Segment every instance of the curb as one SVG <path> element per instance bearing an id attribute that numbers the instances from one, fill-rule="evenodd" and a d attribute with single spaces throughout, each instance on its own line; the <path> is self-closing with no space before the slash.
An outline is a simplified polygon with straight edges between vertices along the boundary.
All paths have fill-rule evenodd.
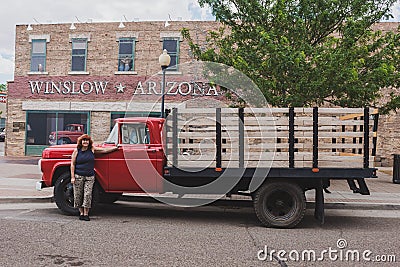
<path id="1" fill-rule="evenodd" d="M 358 210 L 400 210 L 400 203 L 396 204 L 390 203 L 386 203 L 348 202 L 339 202 L 335 203 L 329 202 L 325 204 L 325 209 L 335 209 Z M 18 197 L 0 198 L 0 204 L 11 203 L 54 203 L 54 199 L 52 195 L 48 197 Z M 253 207 L 253 204 L 251 200 L 230 200 L 220 199 L 204 206 L 234 207 Z M 152 197 L 144 196 L 137 196 L 123 195 L 118 201 L 134 202 L 145 203 L 163 203 L 158 200 Z M 315 203 L 313 202 L 306 202 L 306 209 L 315 209 Z M 184 199 L 187 200 L 197 200 L 194 198 L 190 199 Z M 165 198 L 167 201 L 168 197 Z"/>
<path id="2" fill-rule="evenodd" d="M 390 203 L 376 203 L 356 202 L 358 203 L 352 202 L 338 202 L 336 203 L 325 203 L 325 209 L 342 209 L 363 210 L 400 210 L 400 203 L 396 204 Z M 310 208 L 314 208 L 316 203 L 312 202 L 311 203 L 307 203 L 307 209 L 310 204 Z"/>
<path id="3" fill-rule="evenodd" d="M 53 196 L 49 197 L 12 197 L 0 198 L 0 202 L 1 204 L 12 203 L 50 203 L 54 202 L 53 197 Z"/>
<path id="4" fill-rule="evenodd" d="M 359 203 L 351 202 L 341 202 L 333 203 L 329 202 L 325 204 L 325 209 L 343 209 L 366 210 L 400 210 L 400 203 L 396 204 L 390 203 L 377 203 L 357 202 Z M 219 206 L 242 207 L 253 207 L 253 204 L 251 200 L 229 200 L 221 199 L 216 201 L 206 206 Z M 141 196 L 135 196 L 123 195 L 118 201 L 153 203 L 161 203 L 158 200 L 151 197 Z M 315 202 L 306 202 L 306 209 L 315 209 Z"/>

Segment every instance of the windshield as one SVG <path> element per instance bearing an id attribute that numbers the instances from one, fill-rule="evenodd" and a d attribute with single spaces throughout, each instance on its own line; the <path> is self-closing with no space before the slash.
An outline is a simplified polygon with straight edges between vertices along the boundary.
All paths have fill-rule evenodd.
<path id="1" fill-rule="evenodd" d="M 106 141 L 104 142 L 108 144 L 113 144 L 117 145 L 118 143 L 118 124 L 115 124 Z"/>

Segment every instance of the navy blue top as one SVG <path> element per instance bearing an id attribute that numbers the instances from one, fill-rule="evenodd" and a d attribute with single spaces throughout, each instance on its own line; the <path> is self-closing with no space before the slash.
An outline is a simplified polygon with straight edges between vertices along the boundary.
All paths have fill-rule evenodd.
<path id="1" fill-rule="evenodd" d="M 75 173 L 76 174 L 84 176 L 94 176 L 94 163 L 95 159 L 94 154 L 90 149 L 83 151 L 80 149 L 78 149 L 78 153 L 76 158 Z"/>

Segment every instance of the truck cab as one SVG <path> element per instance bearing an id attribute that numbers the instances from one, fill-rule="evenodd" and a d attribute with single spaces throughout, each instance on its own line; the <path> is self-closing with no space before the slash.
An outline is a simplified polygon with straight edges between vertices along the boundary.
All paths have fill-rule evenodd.
<path id="1" fill-rule="evenodd" d="M 165 159 L 162 141 L 162 130 L 164 119 L 156 118 L 121 118 L 115 120 L 115 124 L 107 140 L 102 144 L 94 144 L 100 147 L 118 146 L 118 150 L 107 154 L 95 154 L 95 175 L 96 177 L 95 194 L 100 202 L 111 202 L 123 193 L 155 193 L 163 191 L 162 180 L 162 176 Z M 50 146 L 44 150 L 39 164 L 42 172 L 42 179 L 37 186 L 38 189 L 54 186 L 54 196 L 56 204 L 64 213 L 73 214 L 77 212 L 73 205 L 73 195 L 70 170 L 71 155 L 76 146 L 72 144 Z"/>

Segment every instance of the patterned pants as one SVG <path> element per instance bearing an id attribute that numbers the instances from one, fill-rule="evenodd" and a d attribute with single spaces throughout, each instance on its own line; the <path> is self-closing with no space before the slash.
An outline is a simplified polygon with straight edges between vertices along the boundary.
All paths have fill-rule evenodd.
<path id="1" fill-rule="evenodd" d="M 91 207 L 92 195 L 93 186 L 95 181 L 95 177 L 93 176 L 83 176 L 75 174 L 75 182 L 73 186 L 74 188 L 74 207 L 77 208 L 89 208 Z"/>

